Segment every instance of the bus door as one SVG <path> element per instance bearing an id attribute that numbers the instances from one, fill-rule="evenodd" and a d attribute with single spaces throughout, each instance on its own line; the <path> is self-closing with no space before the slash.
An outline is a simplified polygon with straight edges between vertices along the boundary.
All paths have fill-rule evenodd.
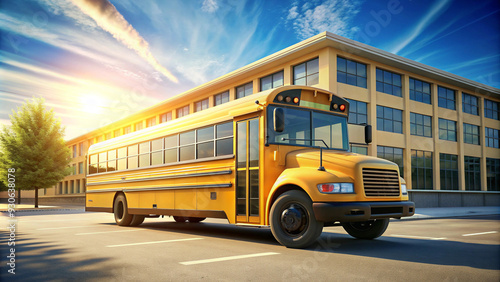
<path id="1" fill-rule="evenodd" d="M 260 150 L 259 145 L 259 118 L 254 118 L 237 122 L 237 140 L 236 171 L 236 213 L 237 217 L 236 221 L 242 223 L 259 223 L 259 154 Z"/>

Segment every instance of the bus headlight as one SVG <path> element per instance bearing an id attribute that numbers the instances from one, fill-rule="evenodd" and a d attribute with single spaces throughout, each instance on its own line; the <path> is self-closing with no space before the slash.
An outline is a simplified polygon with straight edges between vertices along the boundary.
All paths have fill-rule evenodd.
<path id="1" fill-rule="evenodd" d="M 328 183 L 324 184 L 321 184 L 317 185 L 318 189 L 321 193 L 325 193 L 332 194 L 337 193 L 341 194 L 354 193 L 354 188 L 353 183 Z"/>
<path id="2" fill-rule="evenodd" d="M 407 189 L 406 184 L 401 184 L 401 187 L 402 195 L 407 195 Z"/>

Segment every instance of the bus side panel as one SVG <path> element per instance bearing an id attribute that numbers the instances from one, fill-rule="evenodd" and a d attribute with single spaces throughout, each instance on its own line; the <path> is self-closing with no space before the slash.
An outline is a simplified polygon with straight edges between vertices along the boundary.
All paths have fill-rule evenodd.
<path id="1" fill-rule="evenodd" d="M 174 208 L 176 209 L 187 210 L 196 210 L 196 190 L 194 189 L 188 189 L 184 190 L 175 190 Z"/>
<path id="2" fill-rule="evenodd" d="M 156 194 L 156 198 L 157 208 L 160 209 L 174 209 L 175 201 L 174 202 L 175 196 L 175 191 L 171 190 L 169 191 L 157 191 Z"/>
<path id="3" fill-rule="evenodd" d="M 156 204 L 156 192 L 154 191 L 143 191 L 137 194 L 139 194 L 139 208 L 149 209 L 153 208 L 153 204 Z"/>
<path id="4" fill-rule="evenodd" d="M 203 210 L 224 211 L 229 219 L 234 219 L 235 199 L 234 188 L 232 187 L 230 188 L 220 188 L 202 189 L 198 189 L 196 202 L 197 206 L 197 210 Z"/>
<path id="5" fill-rule="evenodd" d="M 103 211 L 112 212 L 113 206 L 113 202 L 115 194 L 115 192 L 104 192 L 102 193 L 87 193 L 86 196 L 86 210 L 91 211 Z"/>
<path id="6" fill-rule="evenodd" d="M 126 196 L 128 208 L 138 208 L 139 206 L 139 199 L 141 192 L 126 192 L 125 194 Z"/>

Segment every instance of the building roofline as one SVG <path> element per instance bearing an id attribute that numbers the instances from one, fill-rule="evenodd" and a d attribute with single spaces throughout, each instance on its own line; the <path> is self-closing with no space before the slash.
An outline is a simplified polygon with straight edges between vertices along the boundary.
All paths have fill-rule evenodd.
<path id="1" fill-rule="evenodd" d="M 124 122 L 133 121 L 136 116 L 167 104 L 174 103 L 194 93 L 209 89 L 223 83 L 236 79 L 241 76 L 258 70 L 262 67 L 272 62 L 282 60 L 293 54 L 306 50 L 312 52 L 327 47 L 332 47 L 343 52 L 345 56 L 354 55 L 363 57 L 400 69 L 405 70 L 426 77 L 432 78 L 439 81 L 462 88 L 470 90 L 471 92 L 486 95 L 493 94 L 500 95 L 500 89 L 489 86 L 454 74 L 420 63 L 371 46 L 328 32 L 323 32 L 256 61 L 238 69 L 179 94 L 165 100 L 159 103 L 146 108 L 124 118 L 102 127 L 111 127 L 115 124 Z M 84 139 L 88 136 L 92 136 L 99 128 L 69 140 L 67 142 Z"/>

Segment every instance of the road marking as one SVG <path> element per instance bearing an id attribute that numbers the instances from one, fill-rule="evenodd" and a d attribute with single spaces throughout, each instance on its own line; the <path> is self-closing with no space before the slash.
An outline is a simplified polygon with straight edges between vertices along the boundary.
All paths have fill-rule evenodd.
<path id="1" fill-rule="evenodd" d="M 487 232 L 476 233 L 468 234 L 464 234 L 461 236 L 474 236 L 478 235 L 493 234 L 498 233 L 498 231 L 491 231 Z"/>
<path id="2" fill-rule="evenodd" d="M 149 242 L 135 243 L 116 245 L 109 245 L 105 247 L 116 247 L 131 246 L 140 245 L 153 244 L 162 243 L 179 242 L 184 241 L 199 240 L 204 238 L 189 238 L 187 239 L 179 239 L 160 241 L 155 241 Z"/>
<path id="3" fill-rule="evenodd" d="M 433 240 L 444 240 L 448 238 L 441 238 L 429 237 L 421 236 L 405 235 L 391 234 L 393 235 L 388 235 L 393 237 L 410 238 L 420 239 Z"/>
<path id="4" fill-rule="evenodd" d="M 107 233 L 124 232 L 130 232 L 139 231 L 143 231 L 143 229 L 136 229 L 132 230 L 126 230 L 110 231 L 93 232 L 89 233 L 78 233 L 74 235 L 87 235 L 102 234 Z"/>
<path id="5" fill-rule="evenodd" d="M 194 261 L 180 262 L 180 264 L 185 265 L 191 265 L 208 263 L 225 261 L 241 259 L 257 257 L 273 255 L 276 255 L 280 253 L 270 252 L 266 252 L 268 253 L 260 253 L 247 255 L 243 255 L 224 257 L 211 259 L 199 260 Z"/>
<path id="6" fill-rule="evenodd" d="M 35 229 L 38 230 L 50 230 L 63 229 L 78 228 L 87 228 L 91 226 L 72 226 L 70 227 L 57 227 L 49 228 L 45 228 Z"/>

